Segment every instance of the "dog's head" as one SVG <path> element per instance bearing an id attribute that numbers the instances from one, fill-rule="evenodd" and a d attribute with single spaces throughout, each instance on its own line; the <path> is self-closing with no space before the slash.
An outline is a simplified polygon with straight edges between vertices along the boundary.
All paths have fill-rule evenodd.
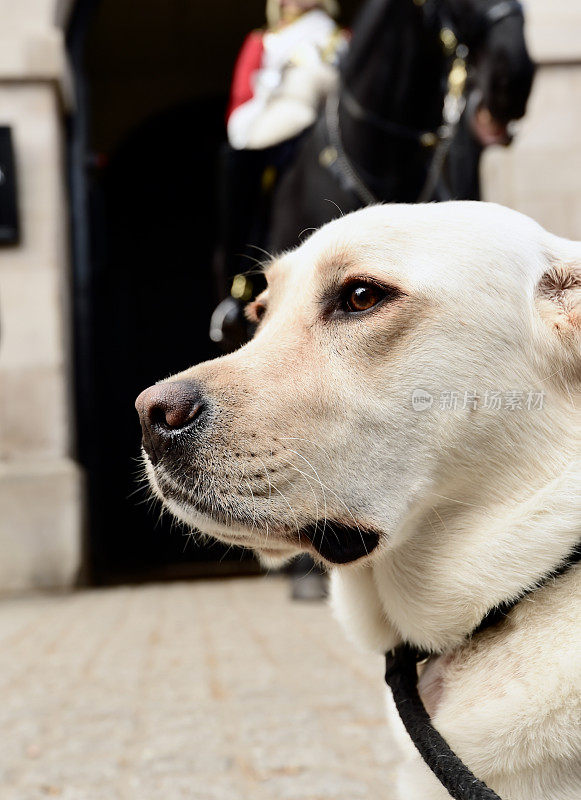
<path id="1" fill-rule="evenodd" d="M 473 203 L 450 203 L 418 206 L 380 206 L 359 211 L 328 224 L 294 251 L 278 257 L 266 269 L 268 288 L 247 309 L 258 330 L 251 341 L 233 354 L 199 365 L 146 390 L 137 400 L 143 428 L 144 457 L 152 488 L 172 513 L 188 525 L 230 543 L 252 547 L 269 563 L 277 563 L 303 549 L 330 564 L 354 562 L 396 546 L 410 532 L 409 522 L 433 496 L 472 495 L 476 486 L 497 494 L 510 484 L 517 462 L 522 480 L 527 460 L 563 434 L 568 402 L 581 374 L 581 246 L 550 235 L 528 218 L 498 206 Z"/>

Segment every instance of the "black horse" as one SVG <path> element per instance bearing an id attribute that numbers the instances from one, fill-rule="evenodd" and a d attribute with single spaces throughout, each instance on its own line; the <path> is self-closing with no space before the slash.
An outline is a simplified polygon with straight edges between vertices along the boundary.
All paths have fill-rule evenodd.
<path id="1" fill-rule="evenodd" d="M 415 202 L 419 200 L 479 199 L 479 161 L 483 143 L 478 140 L 478 122 L 486 121 L 489 139 L 508 141 L 507 123 L 523 116 L 535 71 L 524 41 L 522 6 L 515 0 L 367 0 L 354 27 L 351 45 L 340 70 L 340 86 L 336 97 L 330 97 L 315 126 L 304 136 L 295 162 L 286 170 L 274 195 L 268 245 L 274 252 L 297 245 L 301 232 L 316 228 L 338 215 L 374 202 Z M 445 120 L 450 103 L 456 103 L 452 120 Z"/>
<path id="2" fill-rule="evenodd" d="M 341 67 L 337 95 L 329 97 L 314 126 L 296 140 L 266 151 L 229 152 L 223 166 L 236 172 L 222 180 L 222 210 L 223 232 L 214 265 L 221 295 L 228 293 L 232 275 L 246 270 L 255 246 L 275 252 L 297 246 L 302 235 L 339 215 L 374 202 L 410 202 L 453 199 L 480 199 L 479 162 L 484 140 L 509 142 L 508 123 L 524 115 L 535 69 L 525 45 L 522 5 L 516 0 L 366 0 L 354 27 L 350 47 Z M 239 345 L 249 336 L 240 303 L 228 296 L 213 313 L 211 336 L 227 350 Z M 286 165 L 272 193 L 262 191 L 257 178 L 272 161 Z M 235 283 L 234 297 L 245 302 L 261 282 L 242 278 Z"/>

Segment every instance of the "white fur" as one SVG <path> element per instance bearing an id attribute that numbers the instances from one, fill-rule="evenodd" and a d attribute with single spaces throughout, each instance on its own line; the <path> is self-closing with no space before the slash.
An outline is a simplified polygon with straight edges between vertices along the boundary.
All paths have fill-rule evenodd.
<path id="1" fill-rule="evenodd" d="M 192 452 L 192 469 L 172 477 L 193 495 L 202 493 L 231 515 L 227 523 L 180 505 L 178 516 L 222 540 L 248 543 L 271 562 L 311 546 L 300 537 L 300 527 L 326 517 L 380 531 L 380 545 L 365 559 L 332 570 L 332 606 L 351 640 L 379 653 L 405 640 L 443 655 L 430 664 L 419 682 L 437 727 L 470 768 L 506 800 L 579 800 L 581 796 L 581 652 L 578 625 L 581 614 L 580 569 L 575 568 L 518 605 L 503 623 L 468 642 L 466 638 L 489 608 L 533 586 L 570 551 L 581 536 L 580 417 L 575 403 L 581 380 L 581 244 L 554 237 L 525 216 L 490 204 L 450 203 L 425 206 L 384 206 L 362 210 L 327 225 L 268 269 L 269 288 L 260 300 L 268 309 L 255 338 L 239 351 L 176 376 L 202 382 L 218 411 L 212 430 Z M 544 391 L 543 407 L 530 411 L 434 407 L 419 413 L 410 400 L 418 387 L 438 398 L 444 391 Z M 323 317 L 321 304 L 336 285 L 361 276 L 398 286 L 403 296 L 360 317 Z M 401 799 L 435 800 L 448 796 L 418 757 L 396 718 L 392 722 L 402 748 Z"/>

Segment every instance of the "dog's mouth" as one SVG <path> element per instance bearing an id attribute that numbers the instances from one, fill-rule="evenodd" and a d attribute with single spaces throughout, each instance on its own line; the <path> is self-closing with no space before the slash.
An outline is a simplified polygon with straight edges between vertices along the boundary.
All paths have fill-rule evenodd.
<path id="1" fill-rule="evenodd" d="M 308 525 L 301 530 L 301 537 L 306 538 L 317 552 L 325 561 L 339 565 L 354 562 L 371 554 L 379 544 L 379 533 L 359 526 L 346 525 L 333 521 L 321 521 Z"/>
<path id="2" fill-rule="evenodd" d="M 161 500 L 176 514 L 176 507 L 183 512 L 178 515 L 186 523 L 191 516 L 191 525 L 204 531 L 204 520 L 212 524 L 212 535 L 227 542 L 252 548 L 267 553 L 272 546 L 279 552 L 283 550 L 287 552 L 309 551 L 329 564 L 342 565 L 357 561 L 370 555 L 379 544 L 380 536 L 378 532 L 352 519 L 347 523 L 333 519 L 322 519 L 300 526 L 282 522 L 277 524 L 276 520 L 266 517 L 262 521 L 253 509 L 252 515 L 237 513 L 232 507 L 221 509 L 218 500 L 201 494 L 193 497 L 191 493 L 186 497 L 181 490 L 156 470 L 155 483 Z M 264 538 L 259 532 L 263 526 L 268 535 Z"/>

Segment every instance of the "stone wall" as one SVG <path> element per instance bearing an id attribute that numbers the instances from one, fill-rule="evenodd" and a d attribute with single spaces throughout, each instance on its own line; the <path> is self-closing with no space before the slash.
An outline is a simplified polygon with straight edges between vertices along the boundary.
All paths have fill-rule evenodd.
<path id="1" fill-rule="evenodd" d="M 529 0 L 525 5 L 527 16 L 527 38 L 532 55 L 539 65 L 527 113 L 515 142 L 510 148 L 489 148 L 483 159 L 483 198 L 510 206 L 532 216 L 541 224 L 553 232 L 571 238 L 581 240 L 581 151 L 580 147 L 581 115 L 581 4 L 576 0 Z"/>
<path id="2" fill-rule="evenodd" d="M 3 0 L 3 26 L 0 36 L 0 124 L 12 126 L 16 162 L 22 238 L 20 245 L 0 248 L 0 591 L 71 585 L 79 568 L 81 493 L 80 473 L 70 456 L 71 427 L 68 293 L 69 265 L 66 223 L 67 209 L 64 183 L 62 117 L 65 58 L 61 32 L 52 24 L 54 0 L 24 0 L 14 3 Z"/>

